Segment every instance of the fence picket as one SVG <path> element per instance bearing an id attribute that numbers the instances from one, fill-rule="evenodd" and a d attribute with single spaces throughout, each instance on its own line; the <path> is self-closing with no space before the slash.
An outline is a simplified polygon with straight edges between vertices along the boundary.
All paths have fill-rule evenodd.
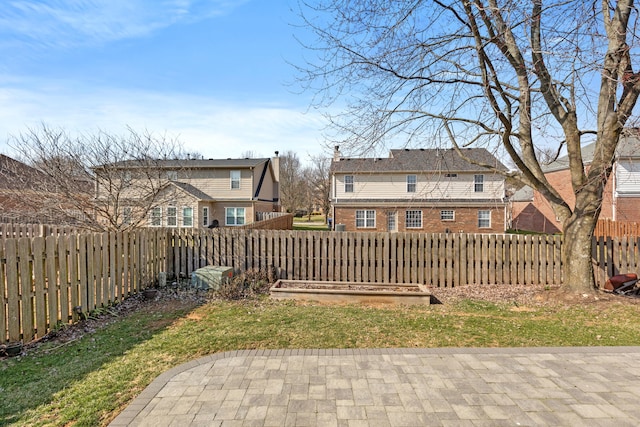
<path id="1" fill-rule="evenodd" d="M 49 282 L 45 276 L 46 274 L 47 254 L 45 248 L 45 239 L 41 237 L 32 238 L 31 247 L 33 262 L 33 272 L 35 308 L 35 320 L 36 336 L 42 337 L 47 329 L 47 301 L 50 297 L 47 289 Z"/>
<path id="2" fill-rule="evenodd" d="M 20 278 L 20 296 L 22 327 L 22 333 L 24 341 L 31 341 L 34 337 L 34 312 L 33 301 L 31 263 L 31 242 L 30 238 L 25 237 L 18 239 L 19 274 Z"/>
<path id="3" fill-rule="evenodd" d="M 5 270 L 1 264 L 0 265 L 0 343 L 8 341 L 8 337 L 7 332 L 8 328 L 7 319 L 8 312 L 7 311 L 7 292 L 6 285 L 7 283 L 5 275 Z M 6 260 L 5 248 L 5 244 L 4 240 L 0 240 L 0 262 L 3 260 Z"/>

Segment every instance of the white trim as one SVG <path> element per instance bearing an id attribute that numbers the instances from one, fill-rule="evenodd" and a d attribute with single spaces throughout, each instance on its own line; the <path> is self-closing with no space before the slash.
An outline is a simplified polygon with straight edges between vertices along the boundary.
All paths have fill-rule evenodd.
<path id="1" fill-rule="evenodd" d="M 478 228 L 491 228 L 492 219 L 491 210 L 478 210 L 478 212 L 477 216 L 478 222 L 477 221 Z M 488 217 L 489 225 L 487 226 L 482 226 L 480 222 L 485 220 L 486 222 L 487 218 L 481 218 L 481 213 L 488 213 Z"/>
<path id="2" fill-rule="evenodd" d="M 241 226 L 246 224 L 246 207 L 226 207 L 225 210 L 225 225 L 228 226 Z M 232 224 L 228 222 L 228 216 L 229 218 L 228 212 L 231 208 L 235 211 L 233 216 L 234 220 L 234 223 Z M 237 214 L 239 209 L 243 209 L 243 221 L 241 224 L 237 223 L 237 220 L 239 216 Z"/>
<path id="3" fill-rule="evenodd" d="M 163 224 L 162 217 L 162 207 L 160 206 L 155 206 L 150 209 L 149 214 L 149 226 L 152 227 L 162 227 L 162 222 Z M 158 219 L 159 220 L 159 224 L 155 225 L 154 223 L 154 219 Z M 159 211 L 159 215 L 158 216 L 154 215 L 155 210 Z"/>
<path id="4" fill-rule="evenodd" d="M 242 175 L 240 170 L 231 170 L 230 173 L 230 189 L 235 190 L 241 189 L 241 179 Z M 237 187 L 234 187 L 234 182 L 237 182 Z M 234 177 L 234 173 L 237 173 L 237 178 Z"/>
<path id="5" fill-rule="evenodd" d="M 194 210 L 192 206 L 183 206 L 182 209 L 182 227 L 187 228 L 192 228 L 194 224 Z M 185 210 L 187 210 L 188 208 L 191 212 L 191 213 L 190 217 L 185 216 Z M 190 218 L 190 219 L 191 224 L 189 225 L 185 225 L 185 218 Z"/>
<path id="6" fill-rule="evenodd" d="M 376 228 L 376 211 L 369 209 L 360 209 L 355 211 L 356 228 Z M 358 219 L 359 221 L 358 214 L 360 211 L 363 215 L 361 219 L 363 225 L 358 225 Z M 371 220 L 373 220 L 373 225 L 368 225 Z M 369 216 L 372 214 L 372 217 Z"/>

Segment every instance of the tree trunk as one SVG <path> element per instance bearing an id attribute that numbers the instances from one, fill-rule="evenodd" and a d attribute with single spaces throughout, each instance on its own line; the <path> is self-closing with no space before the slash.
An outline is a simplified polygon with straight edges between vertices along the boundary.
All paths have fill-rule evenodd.
<path id="1" fill-rule="evenodd" d="M 596 290 L 593 271 L 592 256 L 593 231 L 595 227 L 596 219 L 592 217 L 582 216 L 578 216 L 574 213 L 564 224 L 564 238 L 562 248 L 563 276 L 564 288 L 566 292 L 573 293 L 580 293 L 585 294 L 592 293 Z"/>

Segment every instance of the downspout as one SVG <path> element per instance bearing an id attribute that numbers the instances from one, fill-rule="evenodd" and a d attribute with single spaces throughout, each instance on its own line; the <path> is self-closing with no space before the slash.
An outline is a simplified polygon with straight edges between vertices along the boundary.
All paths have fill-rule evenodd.
<path id="1" fill-rule="evenodd" d="M 612 179 L 612 220 L 615 221 L 617 220 L 617 179 L 616 177 L 617 173 L 618 159 L 615 159 L 613 164 Z"/>

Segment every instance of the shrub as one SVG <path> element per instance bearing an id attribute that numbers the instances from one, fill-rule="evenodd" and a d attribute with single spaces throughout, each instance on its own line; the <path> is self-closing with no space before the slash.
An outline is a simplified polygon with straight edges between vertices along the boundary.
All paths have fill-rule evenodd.
<path id="1" fill-rule="evenodd" d="M 229 281 L 222 284 L 214 294 L 217 298 L 227 300 L 236 300 L 256 297 L 260 295 L 268 294 L 270 286 L 276 279 L 276 272 L 273 266 L 267 269 L 250 269 L 234 277 Z"/>

